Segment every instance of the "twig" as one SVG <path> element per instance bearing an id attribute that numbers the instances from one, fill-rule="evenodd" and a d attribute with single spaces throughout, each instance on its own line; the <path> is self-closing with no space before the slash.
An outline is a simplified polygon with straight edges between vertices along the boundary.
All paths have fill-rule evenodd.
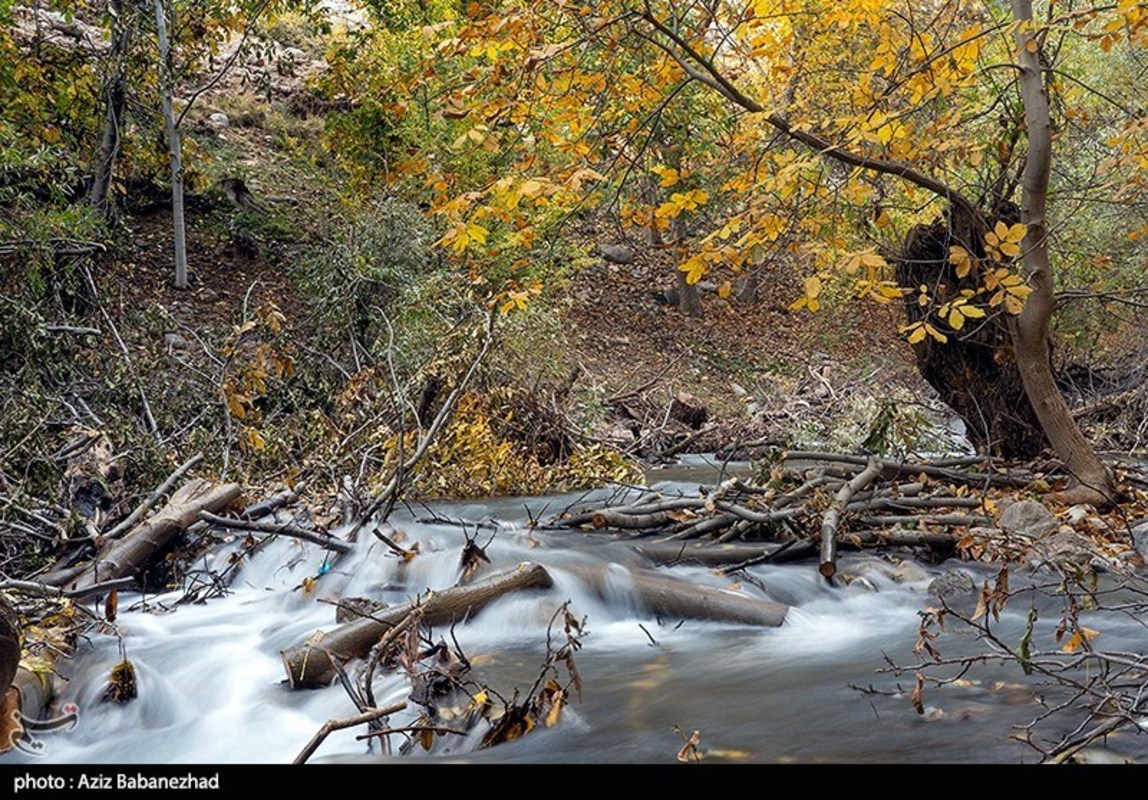
<path id="1" fill-rule="evenodd" d="M 44 325 L 43 330 L 48 333 L 64 333 L 78 335 L 93 335 L 98 336 L 103 334 L 99 328 L 67 326 L 65 325 Z"/>
<path id="2" fill-rule="evenodd" d="M 73 599 L 79 599 L 115 589 L 122 588 L 135 585 L 135 578 L 127 577 L 108 581 L 73 590 L 66 590 L 34 581 L 9 580 L 0 583 L 0 591 L 16 591 L 40 597 L 49 597 Z"/>
<path id="3" fill-rule="evenodd" d="M 395 728 L 386 728 L 358 735 L 355 739 L 360 740 L 400 733 L 423 731 L 431 731 L 442 734 L 453 734 L 463 736 L 467 735 L 468 731 L 441 726 L 423 725 L 414 725 Z"/>
<path id="4" fill-rule="evenodd" d="M 404 710 L 407 706 L 405 700 L 380 709 L 374 709 L 349 718 L 326 721 L 294 760 L 292 764 L 304 764 L 330 734 L 334 731 L 352 727 L 379 719 Z"/>
<path id="5" fill-rule="evenodd" d="M 668 458 L 677 454 L 703 436 L 717 429 L 717 424 L 711 424 L 695 432 L 672 446 L 665 449 L 654 454 L 654 458 Z"/>
<path id="6" fill-rule="evenodd" d="M 143 407 L 145 419 L 149 433 L 158 437 L 158 428 L 153 415 L 150 404 L 127 347 L 119 333 L 111 317 L 100 300 L 98 290 L 88 265 L 84 264 L 83 270 L 93 296 L 101 313 L 121 351 L 135 382 Z"/>
<path id="7" fill-rule="evenodd" d="M 329 534 L 312 531 L 291 523 L 268 523 L 246 520 L 240 520 L 224 517 L 202 510 L 199 516 L 204 521 L 217 526 L 234 529 L 273 535 L 281 535 L 309 542 L 329 550 L 345 554 L 350 552 L 355 548 L 352 544 Z"/>
<path id="8" fill-rule="evenodd" d="M 490 313 L 487 318 L 486 333 L 482 347 L 459 382 L 449 395 L 412 455 L 404 462 L 397 467 L 394 475 L 388 483 L 378 494 L 363 514 L 362 518 L 352 531 L 352 537 L 381 509 L 389 503 L 393 495 L 400 491 L 405 478 L 421 460 L 432 444 L 439 431 L 452 414 L 455 406 L 492 345 L 494 329 L 494 314 Z"/>

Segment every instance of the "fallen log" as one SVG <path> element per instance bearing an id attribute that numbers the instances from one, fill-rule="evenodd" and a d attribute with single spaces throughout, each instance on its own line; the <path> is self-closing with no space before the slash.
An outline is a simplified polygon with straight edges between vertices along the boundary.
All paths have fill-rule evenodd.
<path id="1" fill-rule="evenodd" d="M 836 572 L 836 537 L 838 528 L 851 498 L 879 477 L 881 467 L 877 460 L 871 458 L 865 469 L 838 491 L 832 504 L 823 517 L 820 533 L 820 560 L 819 571 L 822 576 L 830 579 Z"/>
<path id="2" fill-rule="evenodd" d="M 70 590 L 84 589 L 98 583 L 130 576 L 143 569 L 152 558 L 189 526 L 199 519 L 199 514 L 204 511 L 216 512 L 223 509 L 239 497 L 241 489 L 237 484 L 215 484 L 207 480 L 197 479 L 185 484 L 173 494 L 167 504 L 153 516 L 144 521 L 121 539 L 109 542 L 95 560 L 79 575 L 66 581 L 66 588 Z M 49 575 L 41 578 L 41 582 L 51 585 L 60 585 Z"/>
<path id="3" fill-rule="evenodd" d="M 956 514 L 942 514 L 940 515 L 888 515 L 868 517 L 862 517 L 860 521 L 864 524 L 872 526 L 881 526 L 911 524 L 918 525 L 922 524 L 952 526 L 988 526 L 993 524 L 991 518 L 985 516 Z"/>
<path id="4" fill-rule="evenodd" d="M 130 515 L 105 534 L 106 538 L 111 539 L 117 538 L 135 526 L 144 516 L 148 512 L 158 504 L 166 493 L 171 490 L 175 483 L 203 459 L 203 453 L 198 453 L 181 465 L 166 478 L 157 489 L 152 492 L 143 502 L 132 511 Z"/>
<path id="5" fill-rule="evenodd" d="M 691 582 L 659 574 L 651 570 L 629 570 L 627 576 L 635 598 L 643 608 L 656 615 L 684 619 L 692 619 L 777 627 L 784 622 L 788 609 L 787 605 L 744 596 L 726 590 L 695 584 Z M 608 569 L 579 564 L 571 564 L 563 567 L 588 585 L 594 591 L 605 598 L 612 589 Z"/>
<path id="6" fill-rule="evenodd" d="M 513 571 L 500 573 L 477 583 L 425 594 L 416 601 L 386 608 L 369 617 L 364 617 L 337 627 L 331 631 L 319 633 L 309 639 L 280 653 L 292 689 L 317 688 L 328 685 L 337 673 L 331 659 L 347 660 L 366 655 L 379 638 L 395 625 L 399 624 L 417 606 L 422 606 L 424 622 L 431 625 L 448 624 L 478 611 L 500 597 L 512 591 L 531 588 L 548 588 L 553 584 L 550 575 L 541 565 L 523 564 Z"/>
<path id="7" fill-rule="evenodd" d="M 18 613 L 5 598 L 0 597 L 0 754 L 10 751 L 25 734 L 25 719 L 37 720 L 53 697 L 54 689 L 51 676 L 42 676 L 20 665 L 21 655 L 21 637 Z"/>
<path id="8" fill-rule="evenodd" d="M 666 566 L 681 564 L 688 564 L 710 566 L 722 566 L 740 563 L 748 559 L 766 555 L 778 549 L 777 545 L 720 544 L 678 543 L 666 543 L 639 544 L 635 549 L 657 565 Z"/>
<path id="9" fill-rule="evenodd" d="M 1031 483 L 1030 477 L 1005 475 L 997 473 L 969 472 L 950 467 L 942 467 L 926 463 L 910 462 L 887 459 L 878 459 L 882 479 L 893 480 L 904 475 L 924 475 L 950 482 L 971 485 L 1023 488 Z M 810 451 L 789 451 L 783 456 L 783 461 L 802 461 L 848 465 L 863 468 L 868 465 L 869 457 Z"/>

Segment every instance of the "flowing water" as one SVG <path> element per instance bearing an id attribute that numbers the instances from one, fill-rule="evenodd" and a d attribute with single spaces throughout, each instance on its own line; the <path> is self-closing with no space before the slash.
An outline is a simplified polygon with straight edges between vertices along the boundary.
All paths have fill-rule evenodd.
<path id="1" fill-rule="evenodd" d="M 1011 762 L 1035 760 L 1035 751 L 1009 738 L 1012 726 L 1027 723 L 1041 710 L 1033 696 L 1045 690 L 1013 663 L 977 667 L 957 686 L 925 688 L 923 716 L 911 708 L 912 674 L 878 673 L 887 663 L 912 664 L 921 608 L 933 604 L 926 587 L 941 570 L 909 563 L 899 570 L 875 569 L 848 585 L 828 586 L 813 564 L 758 566 L 737 591 L 793 605 L 784 625 L 774 630 L 703 621 L 659 620 L 642 610 L 627 592 L 626 568 L 643 564 L 630 545 L 602 535 L 530 530 L 526 511 L 554 513 L 575 498 L 569 496 L 438 505 L 435 512 L 452 518 L 500 522 L 487 552 L 496 570 L 533 560 L 547 565 L 555 579 L 554 589 L 505 596 L 454 631 L 459 644 L 475 665 L 473 677 L 507 695 L 530 690 L 545 655 L 548 623 L 565 600 L 589 629 L 575 660 L 583 682 L 582 698 L 571 702 L 558 725 L 478 753 L 460 741 L 450 752 L 407 756 L 481 762 L 614 762 L 671 763 L 684 741 L 676 729 L 701 732 L 701 747 L 708 761 L 793 762 Z M 445 589 L 457 582 L 464 530 L 453 523 L 424 524 L 399 511 L 391 521 L 422 553 L 406 566 L 369 534 L 307 593 L 298 587 L 319 570 L 324 554 L 313 546 L 282 538 L 262 549 L 242 569 L 227 596 L 163 613 L 181 594 L 146 598 L 147 611 L 128 609 L 139 597 L 121 596 L 118 626 L 124 650 L 137 669 L 139 698 L 123 706 L 100 702 L 109 670 L 120 658 L 120 643 L 115 636 L 95 633 L 61 669 L 70 679 L 60 701 L 79 706 L 79 726 L 44 738 L 45 758 L 35 761 L 105 763 L 172 763 L 289 762 L 327 719 L 351 716 L 356 712 L 341 687 L 296 692 L 288 689 L 278 652 L 334 625 L 334 607 L 320 599 L 368 595 L 396 604 L 425 589 Z M 354 737 L 362 727 L 332 734 L 311 759 L 315 762 L 382 759 Z M 612 563 L 607 600 L 590 591 L 563 568 L 574 563 Z M 406 699 L 410 685 L 400 674 L 376 679 L 375 698 L 381 705 Z M 733 582 L 704 567 L 676 566 L 669 572 L 701 584 L 727 588 Z M 1007 642 L 1021 639 L 1026 609 L 1009 607 L 997 627 Z M 973 636 L 955 630 L 934 642 L 947 655 L 979 647 Z M 1144 630 L 1135 620 L 1124 620 L 1104 633 L 1143 648 Z M 666 488 L 697 489 L 687 473 L 672 473 Z M 412 709 L 390 717 L 391 726 L 407 725 L 416 714 Z M 861 556 L 842 559 L 842 568 L 865 561 Z M 1142 747 L 1141 738 L 1129 736 L 1123 745 Z M 992 577 L 964 564 L 980 580 Z"/>

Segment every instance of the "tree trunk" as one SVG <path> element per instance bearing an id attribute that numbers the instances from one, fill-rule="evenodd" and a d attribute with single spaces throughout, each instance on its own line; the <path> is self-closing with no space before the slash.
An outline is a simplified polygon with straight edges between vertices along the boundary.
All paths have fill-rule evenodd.
<path id="1" fill-rule="evenodd" d="M 1073 491 L 1079 498 L 1102 504 L 1110 502 L 1114 494 L 1109 473 L 1081 432 L 1065 403 L 1052 374 L 1048 344 L 1049 323 L 1054 306 L 1054 279 L 1048 249 L 1047 193 L 1051 163 L 1052 134 L 1048 100 L 1043 78 L 1039 44 L 1031 30 L 1018 26 L 1016 37 L 1020 87 L 1024 106 L 1028 147 L 1022 179 L 1023 222 L 1028 226 L 1022 245 L 1023 262 L 1031 292 L 1021 314 L 1010 321 L 1018 368 L 1028 397 L 1045 433 L 1074 483 Z M 1032 0 L 1012 0 L 1013 17 L 1022 24 L 1032 22 Z"/>
<path id="2" fill-rule="evenodd" d="M 161 65 L 161 84 L 163 112 L 170 155 L 175 269 L 174 280 L 175 288 L 188 289 L 187 258 L 185 235 L 185 221 L 181 142 L 173 111 L 172 95 L 174 87 L 174 76 L 172 67 L 170 42 L 167 33 L 163 0 L 153 0 L 154 4 Z"/>
<path id="3" fill-rule="evenodd" d="M 241 490 L 237 484 L 214 484 L 205 480 L 198 479 L 189 482 L 176 491 L 164 508 L 120 539 L 110 542 L 87 569 L 72 581 L 65 575 L 66 589 L 83 588 L 94 584 L 132 575 L 144 568 L 151 559 L 189 526 L 198 520 L 201 511 L 217 512 L 225 508 L 238 498 Z M 59 580 L 50 575 L 41 580 L 50 585 L 59 585 Z"/>
<path id="4" fill-rule="evenodd" d="M 983 217 L 973 218 L 953 207 L 946 218 L 910 229 L 898 254 L 891 259 L 895 264 L 898 285 L 906 287 L 928 286 L 934 292 L 934 302 L 928 306 L 918 305 L 916 293 L 905 296 L 904 307 L 908 322 L 927 321 L 948 335 L 949 341 L 942 343 L 928 337 L 912 347 L 920 374 L 937 392 L 941 399 L 964 421 L 967 437 L 980 453 L 1028 460 L 1040 454 L 1046 443 L 1041 424 L 1028 400 L 1017 365 L 1008 326 L 996 322 L 956 332 L 937 319 L 934 307 L 959 295 L 961 290 L 979 288 L 979 275 L 958 278 L 949 260 L 950 246 L 960 245 L 978 258 L 983 257 L 983 234 L 987 227 Z M 987 228 L 997 219 L 1011 224 L 1019 221 L 1019 213 L 1014 208 L 989 218 Z"/>
<path id="5" fill-rule="evenodd" d="M 105 84 L 105 122 L 88 201 L 94 206 L 99 207 L 106 203 L 114 172 L 114 165 L 120 146 L 126 99 L 126 63 L 132 27 L 124 17 L 124 0 L 110 0 L 110 11 L 112 18 L 111 50 L 109 57 L 111 64 L 111 73 Z"/>
<path id="6" fill-rule="evenodd" d="M 686 281 L 686 273 L 676 269 L 676 281 L 679 303 L 679 309 L 682 313 L 692 316 L 699 317 L 704 316 L 698 284 L 691 284 Z M 680 248 L 687 237 L 685 219 L 680 215 L 672 220 L 670 226 L 670 235 L 675 248 Z"/>
<path id="7" fill-rule="evenodd" d="M 580 564 L 570 564 L 562 567 L 572 572 L 602 597 L 607 598 L 619 591 L 630 592 L 641 607 L 651 614 L 673 618 L 728 622 L 769 627 L 777 627 L 783 624 L 789 607 L 779 603 L 744 596 L 730 591 L 702 585 L 660 574 L 650 570 L 627 570 L 624 577 L 615 586 L 610 569 Z M 763 548 L 756 548 L 759 554 Z"/>
<path id="8" fill-rule="evenodd" d="M 349 622 L 281 652 L 281 656 L 290 686 L 295 689 L 324 687 L 337 675 L 330 658 L 347 659 L 364 656 L 386 631 L 403 620 L 415 606 L 411 603 L 404 603 Z M 424 622 L 431 625 L 448 624 L 473 614 L 508 592 L 529 588 L 548 588 L 551 584 L 551 577 L 541 565 L 523 565 L 511 572 L 504 572 L 468 586 L 458 586 L 439 592 L 430 592 L 418 601 L 423 606 Z"/>

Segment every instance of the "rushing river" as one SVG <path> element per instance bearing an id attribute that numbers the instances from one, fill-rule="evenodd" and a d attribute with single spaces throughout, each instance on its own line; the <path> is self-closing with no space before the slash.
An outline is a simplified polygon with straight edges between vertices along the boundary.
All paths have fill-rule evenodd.
<path id="1" fill-rule="evenodd" d="M 919 564 L 863 572 L 865 579 L 830 587 L 812 564 L 757 566 L 736 591 L 792 605 L 785 624 L 777 629 L 698 621 L 658 620 L 642 610 L 626 591 L 626 567 L 644 565 L 631 545 L 600 534 L 530 530 L 526 511 L 551 514 L 573 501 L 573 496 L 436 505 L 437 514 L 465 520 L 497 519 L 499 527 L 487 552 L 497 570 L 531 560 L 548 566 L 556 582 L 551 590 L 505 596 L 454 631 L 460 646 L 475 665 L 473 676 L 505 695 L 528 690 L 539 674 L 551 615 L 567 599 L 577 617 L 586 617 L 588 633 L 575 657 L 584 688 L 556 725 L 492 749 L 406 756 L 505 763 L 575 762 L 672 763 L 684 740 L 676 730 L 701 732 L 701 748 L 707 761 L 889 763 L 1034 761 L 1035 751 L 1009 737 L 1014 726 L 1029 723 L 1040 711 L 1041 685 L 1013 663 L 979 666 L 957 685 L 925 688 L 923 715 L 914 711 L 910 698 L 915 676 L 877 672 L 889 663 L 912 664 L 921 608 L 936 604 L 926 589 L 941 570 Z M 45 755 L 37 762 L 170 763 L 290 762 L 324 721 L 357 713 L 339 685 L 320 690 L 290 691 L 278 652 L 334 625 L 334 607 L 322 599 L 365 595 L 397 604 L 428 588 L 445 589 L 457 582 L 464 529 L 451 523 L 422 524 L 400 509 L 391 521 L 422 553 L 405 566 L 369 534 L 306 594 L 298 586 L 318 571 L 324 555 L 314 546 L 282 538 L 262 549 L 243 567 L 227 596 L 161 613 L 183 593 L 145 598 L 149 611 L 129 609 L 139 596 L 121 596 L 118 626 L 124 650 L 137 669 L 139 697 L 123 706 L 100 702 L 110 668 L 121 659 L 116 636 L 95 633 L 60 670 L 70 679 L 59 700 L 79 706 L 77 728 L 44 737 Z M 310 761 L 381 760 L 354 736 L 366 728 L 333 732 Z M 563 567 L 572 563 L 613 563 L 608 601 L 590 591 Z M 402 674 L 376 677 L 375 698 L 380 705 L 406 699 L 410 685 Z M 1020 601 L 1007 607 L 996 629 L 1010 642 L 1021 639 L 1026 609 Z M 669 572 L 700 584 L 728 588 L 734 581 L 701 566 L 675 566 Z M 1128 638 L 1128 648 L 1144 649 L 1145 630 L 1133 619 L 1105 628 L 1105 636 Z M 973 636 L 955 629 L 934 642 L 946 656 L 979 647 Z M 1143 758 L 1143 735 L 1111 739 L 1110 746 Z M 699 479 L 679 471 L 661 488 L 695 490 Z M 395 727 L 414 720 L 416 706 L 389 719 Z M 846 570 L 874 557 L 842 558 Z M 980 583 L 992 575 L 964 564 Z"/>

